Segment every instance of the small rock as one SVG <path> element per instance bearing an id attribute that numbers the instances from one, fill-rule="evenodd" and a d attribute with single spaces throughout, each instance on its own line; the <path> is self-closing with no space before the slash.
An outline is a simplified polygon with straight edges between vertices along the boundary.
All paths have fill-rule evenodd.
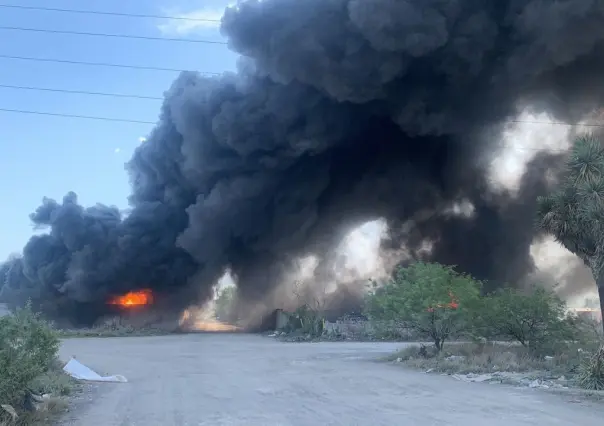
<path id="1" fill-rule="evenodd" d="M 531 388 L 537 388 L 548 389 L 550 386 L 544 383 L 537 379 L 536 379 L 530 383 L 529 386 Z"/>
<path id="2" fill-rule="evenodd" d="M 398 363 L 402 362 L 402 358 L 400 357 L 399 356 L 396 360 L 397 364 Z"/>
<path id="3" fill-rule="evenodd" d="M 545 358 L 544 356 L 545 360 L 550 361 L 554 359 L 554 357 L 552 356 L 545 356 Z"/>
<path id="4" fill-rule="evenodd" d="M 463 360 L 467 359 L 466 358 L 465 356 L 451 355 L 451 356 L 444 358 L 448 361 Z"/>
<path id="5" fill-rule="evenodd" d="M 435 369 L 431 368 L 427 370 L 426 369 L 425 373 L 430 373 Z"/>

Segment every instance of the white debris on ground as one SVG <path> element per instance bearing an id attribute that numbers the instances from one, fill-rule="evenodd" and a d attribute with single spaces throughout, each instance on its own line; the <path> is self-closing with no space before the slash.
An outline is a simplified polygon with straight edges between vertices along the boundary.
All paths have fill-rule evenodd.
<path id="1" fill-rule="evenodd" d="M 448 361 L 458 361 L 465 360 L 466 358 L 465 356 L 455 355 L 451 355 L 451 356 L 444 358 Z"/>
<path id="2" fill-rule="evenodd" d="M 72 377 L 78 380 L 98 382 L 111 382 L 124 383 L 128 381 L 123 375 L 102 376 L 97 373 L 88 367 L 79 362 L 75 358 L 71 358 L 63 368 L 66 373 Z"/>
<path id="3" fill-rule="evenodd" d="M 546 373 L 540 372 L 525 373 L 511 372 L 493 372 L 491 373 L 476 373 L 460 374 L 440 373 L 444 376 L 450 376 L 457 380 L 472 383 L 479 383 L 484 382 L 492 384 L 498 383 L 530 388 L 549 389 L 570 389 L 570 384 L 566 376 L 554 377 L 549 376 L 543 377 L 537 377 Z M 463 360 L 467 357 L 454 355 L 446 358 L 447 361 L 455 361 Z M 426 374 L 435 372 L 435 368 L 431 368 L 425 371 Z M 403 358 L 399 357 L 394 361 L 398 363 L 403 362 Z M 548 360 L 554 358 L 545 356 Z"/>
<path id="4" fill-rule="evenodd" d="M 468 382 L 503 383 L 524 387 L 545 389 L 558 388 L 568 388 L 568 381 L 564 376 L 547 378 L 537 378 L 526 373 L 500 372 L 495 372 L 493 373 L 479 374 L 475 373 L 463 374 L 454 374 L 451 376 L 457 380 Z"/>

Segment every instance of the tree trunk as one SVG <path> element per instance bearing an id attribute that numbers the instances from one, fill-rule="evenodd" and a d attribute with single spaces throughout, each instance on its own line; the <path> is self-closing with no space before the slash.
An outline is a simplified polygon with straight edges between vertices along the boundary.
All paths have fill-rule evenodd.
<path id="1" fill-rule="evenodd" d="M 434 344 L 437 351 L 438 352 L 440 353 L 444 345 L 444 339 L 436 338 L 434 338 Z"/>
<path id="2" fill-rule="evenodd" d="M 600 304 L 600 316 L 601 324 L 603 328 L 603 332 L 604 330 L 604 279 L 600 279 L 597 283 L 598 287 L 598 292 Z"/>

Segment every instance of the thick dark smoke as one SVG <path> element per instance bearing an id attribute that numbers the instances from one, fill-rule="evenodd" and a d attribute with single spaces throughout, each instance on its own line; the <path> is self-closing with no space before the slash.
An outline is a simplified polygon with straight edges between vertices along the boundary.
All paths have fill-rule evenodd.
<path id="1" fill-rule="evenodd" d="M 603 104 L 604 96 L 604 1 L 595 0 L 265 0 L 245 2 L 226 11 L 221 28 L 231 48 L 243 55 L 239 73 L 212 79 L 184 72 L 166 94 L 158 125 L 128 164 L 132 182 L 131 213 L 124 219 L 116 209 L 100 205 L 83 209 L 72 192 L 60 203 L 46 199 L 31 218 L 51 232 L 31 238 L 21 257 L 4 264 L 4 298 L 20 300 L 31 295 L 52 314 L 87 321 L 102 313 L 107 295 L 147 286 L 172 298 L 174 306 L 209 297 L 213 283 L 228 268 L 234 273 L 244 299 L 255 301 L 270 295 L 297 258 L 311 253 L 324 258 L 350 228 L 371 219 L 385 218 L 393 229 L 422 212 L 434 212 L 464 198 L 476 207 L 472 218 L 452 218 L 437 213 L 420 225 L 418 235 L 434 242 L 431 258 L 498 282 L 520 279 L 533 269 L 528 250 L 533 238 L 533 198 L 545 189 L 545 174 L 556 157 L 538 157 L 528 170 L 517 196 L 495 193 L 488 184 L 486 161 L 498 146 L 497 128 L 527 105 L 551 113 L 554 119 L 574 122 Z"/>

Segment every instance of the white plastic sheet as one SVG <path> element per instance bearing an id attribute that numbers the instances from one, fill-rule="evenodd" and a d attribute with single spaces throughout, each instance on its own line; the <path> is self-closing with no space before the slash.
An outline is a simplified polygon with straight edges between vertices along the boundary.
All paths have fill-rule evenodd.
<path id="1" fill-rule="evenodd" d="M 74 358 L 71 358 L 69 362 L 63 367 L 63 370 L 72 377 L 79 380 L 101 382 L 111 382 L 126 383 L 127 379 L 123 375 L 102 376 L 97 373 L 81 363 Z"/>

